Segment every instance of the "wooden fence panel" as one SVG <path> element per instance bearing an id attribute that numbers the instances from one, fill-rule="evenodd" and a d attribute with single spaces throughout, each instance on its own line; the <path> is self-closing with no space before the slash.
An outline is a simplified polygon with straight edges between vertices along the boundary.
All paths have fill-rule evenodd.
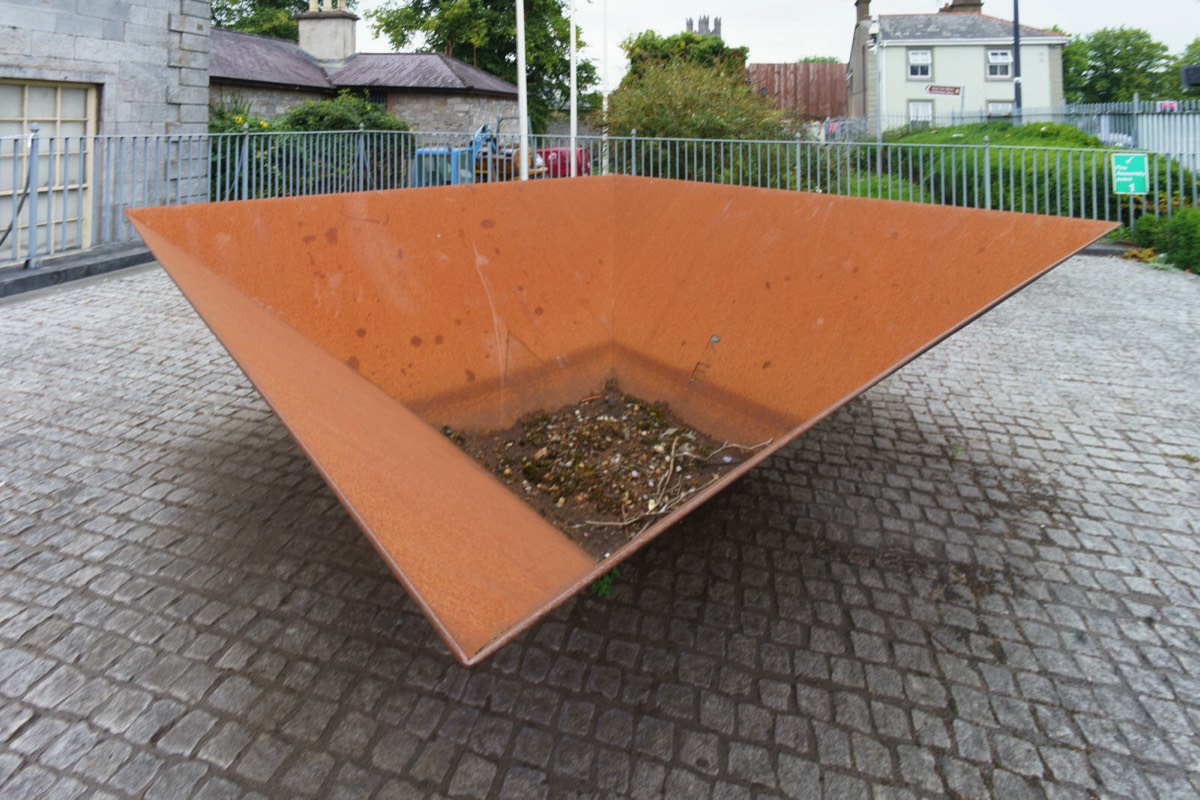
<path id="1" fill-rule="evenodd" d="M 829 62 L 804 62 L 800 63 L 769 63 L 749 65 L 750 80 L 755 90 L 774 101 L 777 107 L 805 118 L 814 119 L 847 116 L 848 105 L 845 64 Z"/>

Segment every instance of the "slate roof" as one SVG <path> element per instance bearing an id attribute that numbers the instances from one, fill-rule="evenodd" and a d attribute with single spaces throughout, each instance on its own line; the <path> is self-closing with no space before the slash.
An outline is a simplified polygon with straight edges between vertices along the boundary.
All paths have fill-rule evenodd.
<path id="1" fill-rule="evenodd" d="M 357 54 L 351 57 L 343 68 L 332 73 L 329 79 L 337 86 L 383 88 L 461 93 L 474 93 L 516 96 L 518 90 L 515 85 L 449 56 L 438 53 L 394 53 L 390 54 Z"/>
<path id="2" fill-rule="evenodd" d="M 210 43 L 210 78 L 217 82 L 228 81 L 260 85 L 296 87 L 329 91 L 343 87 L 361 87 L 461 94 L 484 94 L 516 97 L 518 89 L 515 85 L 446 55 L 432 53 L 354 54 L 343 67 L 327 74 L 323 68 L 294 43 L 272 38 L 213 28 Z"/>
<path id="3" fill-rule="evenodd" d="M 321 67 L 294 43 L 278 39 L 213 28 L 211 32 L 209 60 L 211 79 L 332 91 L 335 87 Z"/>
<path id="4" fill-rule="evenodd" d="M 887 41 L 931 41 L 942 40 L 951 41 L 974 40 L 1011 40 L 1013 35 L 1013 22 L 982 14 L 966 13 L 932 13 L 934 14 L 879 15 L 881 38 Z M 1070 38 L 1066 35 L 1022 25 L 1021 30 L 1023 39 L 1058 39 L 1065 45 Z"/>

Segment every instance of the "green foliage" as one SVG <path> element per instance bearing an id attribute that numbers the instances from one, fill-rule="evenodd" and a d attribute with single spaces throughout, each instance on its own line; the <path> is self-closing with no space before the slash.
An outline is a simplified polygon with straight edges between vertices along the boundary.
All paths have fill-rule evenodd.
<path id="1" fill-rule="evenodd" d="M 621 46 L 630 61 L 630 68 L 623 82 L 640 80 L 648 68 L 674 62 L 686 62 L 709 68 L 718 68 L 733 76 L 740 77 L 744 74 L 749 51 L 747 47 L 731 48 L 720 37 L 689 32 L 662 37 L 650 29 L 622 42 Z"/>
<path id="2" fill-rule="evenodd" d="M 277 197 L 290 187 L 303 194 L 403 185 L 395 173 L 404 166 L 396 161 L 392 150 L 377 131 L 408 131 L 409 126 L 362 96 L 347 89 L 335 99 L 305 102 L 270 122 L 252 114 L 249 102 L 241 95 L 229 95 L 210 107 L 209 132 L 216 134 L 243 134 L 213 137 L 210 173 L 210 196 L 215 200 Z M 317 140 L 303 134 L 317 131 L 335 132 Z M 252 135 L 260 133 L 274 133 L 270 136 Z"/>
<path id="3" fill-rule="evenodd" d="M 591 586 L 591 590 L 597 597 L 606 599 L 612 596 L 613 591 L 613 587 L 620 574 L 619 568 L 614 568 L 597 579 Z"/>
<path id="4" fill-rule="evenodd" d="M 807 56 L 800 58 L 798 63 L 835 63 L 839 64 L 843 63 L 840 58 L 829 56 Z"/>
<path id="5" fill-rule="evenodd" d="M 210 102 L 209 109 L 208 132 L 213 133 L 236 133 L 253 130 L 270 130 L 271 122 L 252 113 L 250 102 L 241 95 L 235 94 L 221 97 L 217 102 Z"/>
<path id="6" fill-rule="evenodd" d="M 641 136 L 710 139 L 748 139 L 767 140 L 791 137 L 791 128 L 786 117 L 767 100 L 761 97 L 741 78 L 719 67 L 707 67 L 688 60 L 678 60 L 662 63 L 644 64 L 639 76 L 626 78 L 610 97 L 606 126 L 610 135 L 627 136 L 636 131 Z"/>
<path id="7" fill-rule="evenodd" d="M 1181 80 L 1180 69 L 1186 66 L 1200 66 L 1200 37 L 1196 37 L 1176 58 L 1174 64 L 1173 75 L 1174 85 L 1180 86 Z M 1200 97 L 1200 87 L 1193 87 L 1185 89 L 1179 88 L 1180 95 L 1194 97 Z"/>
<path id="8" fill-rule="evenodd" d="M 1002 121 L 900 133 L 888 140 L 919 147 L 886 151 L 886 170 L 921 181 L 935 202 L 983 207 L 1006 208 L 1037 213 L 1105 219 L 1128 219 L 1130 215 L 1164 214 L 1187 205 L 1199 187 L 1197 175 L 1181 168 L 1179 163 L 1162 156 L 1150 156 L 1151 193 L 1159 205 L 1150 208 L 1143 198 L 1112 194 L 1109 184 L 1108 150 L 1099 140 L 1068 125 L 1032 123 L 1015 127 Z M 980 145 L 987 136 L 993 148 L 986 157 L 981 149 L 942 148 L 938 145 Z"/>
<path id="9" fill-rule="evenodd" d="M 1141 29 L 1122 27 L 1101 29 L 1087 36 L 1075 39 L 1064 47 L 1064 91 L 1069 102 L 1116 102 L 1132 100 L 1135 93 L 1146 99 L 1164 96 L 1179 82 L 1170 79 L 1171 60 L 1166 46 Z"/>
<path id="10" fill-rule="evenodd" d="M 1173 266 L 1200 274 L 1200 208 L 1185 208 L 1174 214 L 1164 226 L 1163 242 L 1166 261 Z"/>
<path id="11" fill-rule="evenodd" d="M 943 127 L 900 128 L 885 132 L 885 140 L 889 142 L 916 144 L 983 144 L 986 136 L 991 144 L 1002 145 L 1083 148 L 1098 148 L 1104 146 L 1100 140 L 1072 126 L 1058 123 L 1031 123 L 1019 126 L 1003 121 L 989 122 Z"/>
<path id="12" fill-rule="evenodd" d="M 361 95 L 344 89 L 335 99 L 305 102 L 293 108 L 276 120 L 275 124 L 280 130 L 297 131 L 387 130 L 409 130 L 409 126 L 381 106 L 371 102 Z"/>
<path id="13" fill-rule="evenodd" d="M 447 54 L 513 83 L 517 82 L 516 59 L 516 9 L 513 0 L 389 0 L 382 7 L 366 13 L 375 33 L 386 36 L 394 48 L 402 49 L 417 41 L 430 50 Z M 523 0 L 525 4 L 527 76 L 531 122 L 535 131 L 543 131 L 552 110 L 563 105 L 569 93 L 569 56 L 570 22 L 565 0 Z M 595 66 L 589 60 L 578 63 L 578 92 L 583 95 L 598 82 Z M 585 44 L 577 30 L 577 44 L 581 50 Z"/>
<path id="14" fill-rule="evenodd" d="M 1139 248 L 1145 248 L 1160 251 L 1164 249 L 1166 219 L 1155 215 L 1144 215 L 1136 220 L 1134 228 L 1128 232 L 1131 241 Z"/>
<path id="15" fill-rule="evenodd" d="M 898 175 L 886 174 L 882 178 L 870 172 L 861 172 L 844 186 L 839 193 L 853 196 L 911 202 L 928 203 L 932 202 L 932 196 L 923 186 Z"/>
<path id="16" fill-rule="evenodd" d="M 211 20 L 214 27 L 294 41 L 298 40 L 298 27 L 294 15 L 306 11 L 310 8 L 307 0 L 211 0 Z M 348 0 L 346 6 L 349 11 L 357 4 L 357 0 Z"/>

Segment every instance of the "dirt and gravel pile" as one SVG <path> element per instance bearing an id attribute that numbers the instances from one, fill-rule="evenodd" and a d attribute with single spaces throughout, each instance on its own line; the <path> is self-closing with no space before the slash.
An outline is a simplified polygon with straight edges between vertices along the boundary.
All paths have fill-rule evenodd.
<path id="1" fill-rule="evenodd" d="M 442 431 L 550 521 L 597 558 L 603 558 L 742 460 L 756 447 L 717 442 L 674 418 L 667 406 L 626 395 L 611 381 L 604 390 L 554 412 L 535 412 L 524 417 L 509 429 L 481 434 L 447 427 Z"/>

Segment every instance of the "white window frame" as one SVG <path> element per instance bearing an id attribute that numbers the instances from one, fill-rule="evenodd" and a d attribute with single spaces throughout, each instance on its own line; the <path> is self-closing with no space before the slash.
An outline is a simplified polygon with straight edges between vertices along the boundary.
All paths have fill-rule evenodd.
<path id="1" fill-rule="evenodd" d="M 906 57 L 908 81 L 933 81 L 933 52 L 931 48 L 907 49 Z"/>
<path id="2" fill-rule="evenodd" d="M 0 117 L 5 135 L 20 134 L 27 142 L 14 151 L 9 139 L 0 155 L 0 174 L 4 179 L 0 187 L 0 207 L 7 212 L 0 222 L 0 231 L 9 224 L 14 192 L 23 187 L 9 185 L 14 174 L 14 157 L 18 184 L 23 184 L 28 168 L 28 140 L 32 122 L 39 124 L 39 181 L 41 190 L 27 201 L 39 203 L 38 225 L 40 238 L 48 244 L 50 253 L 73 249 L 88 249 L 92 244 L 92 147 L 97 131 L 99 87 L 92 84 L 30 80 L 0 79 L 0 86 L 17 88 L 19 102 L 0 106 Z M 18 254 L 26 247 L 29 234 L 28 225 L 21 223 L 0 251 L 0 257 L 10 253 L 15 240 Z M 83 115 L 68 112 L 64 105 L 64 91 L 83 92 Z M 35 108 L 30 100 L 35 91 L 44 98 L 47 90 L 53 92 L 53 108 Z M 53 175 L 55 184 L 47 188 L 45 181 Z"/>
<path id="3" fill-rule="evenodd" d="M 987 101 L 986 106 L 986 112 L 988 117 L 1011 117 L 1015 109 L 1015 102 L 1011 100 L 996 100 L 994 101 Z"/>
<path id="4" fill-rule="evenodd" d="M 1011 49 L 988 49 L 986 56 L 987 63 L 986 70 L 986 80 L 1011 80 L 1013 76 L 1013 53 Z"/>
<path id="5" fill-rule="evenodd" d="M 910 99 L 908 102 L 908 123 L 928 123 L 932 124 L 934 117 L 934 100 L 914 100 Z M 917 113 L 917 109 L 927 109 L 928 114 L 921 114 Z"/>

